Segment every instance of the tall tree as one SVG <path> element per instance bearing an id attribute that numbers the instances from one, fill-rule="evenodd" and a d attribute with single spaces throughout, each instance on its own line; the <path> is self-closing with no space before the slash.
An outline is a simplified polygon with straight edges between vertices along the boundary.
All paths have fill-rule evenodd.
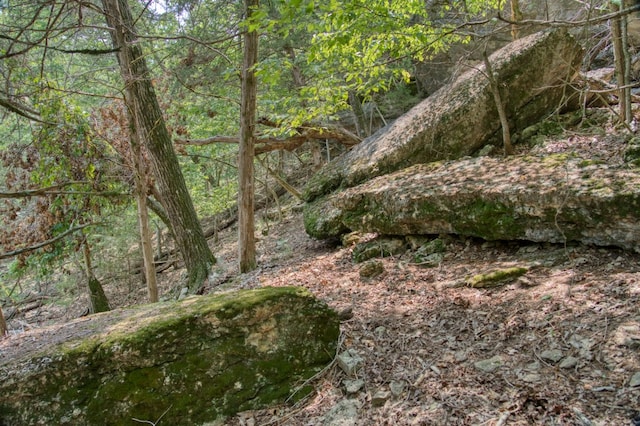
<path id="1" fill-rule="evenodd" d="M 207 277 L 210 269 L 216 260 L 208 246 L 183 177 L 162 112 L 159 105 L 136 29 L 130 6 L 126 0 L 102 0 L 102 4 L 120 66 L 120 71 L 125 84 L 125 100 L 131 123 L 136 129 L 136 133 L 149 152 L 161 199 L 171 222 L 177 245 L 183 257 L 188 275 L 187 285 L 191 292 L 195 292 Z"/>
<path id="2" fill-rule="evenodd" d="M 255 68 L 258 61 L 258 35 L 256 25 L 251 19 L 258 6 L 258 0 L 245 0 L 247 26 L 243 36 L 244 40 L 242 78 L 241 113 L 241 132 L 238 164 L 239 168 L 239 194 L 238 198 L 239 222 L 239 264 L 241 272 L 247 272 L 255 269 L 256 265 L 254 212 L 254 173 L 255 135 L 257 96 L 257 82 Z"/>

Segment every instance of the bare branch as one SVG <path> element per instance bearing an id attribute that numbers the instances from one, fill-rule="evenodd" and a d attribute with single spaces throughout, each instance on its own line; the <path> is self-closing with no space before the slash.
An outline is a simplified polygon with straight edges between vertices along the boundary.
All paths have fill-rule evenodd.
<path id="1" fill-rule="evenodd" d="M 0 199 L 7 199 L 28 198 L 36 196 L 59 195 L 93 195 L 107 197 L 129 196 L 131 194 L 112 191 L 107 191 L 103 192 L 97 191 L 61 191 L 60 189 L 73 185 L 84 184 L 90 184 L 90 182 L 84 181 L 72 181 L 41 188 L 18 191 L 10 192 L 0 192 Z"/>
<path id="2" fill-rule="evenodd" d="M 63 239 L 69 235 L 75 232 L 91 226 L 98 225 L 102 223 L 89 223 L 77 227 L 71 228 L 55 237 L 31 246 L 4 253 L 0 253 L 0 260 L 9 258 L 17 256 L 21 254 L 27 253 L 52 244 L 58 241 Z"/>
<path id="3" fill-rule="evenodd" d="M 310 126 L 297 128 L 298 134 L 282 139 L 269 137 L 257 138 L 255 151 L 256 155 L 277 150 L 286 150 L 291 151 L 299 147 L 306 141 L 316 139 L 331 139 L 336 140 L 344 145 L 351 146 L 361 143 L 362 139 L 348 130 L 338 126 Z M 213 136 L 213 137 L 202 139 L 175 139 L 174 142 L 179 145 L 202 146 L 218 143 L 235 144 L 239 144 L 239 138 L 231 136 Z M 266 118 L 260 118 L 257 123 L 270 127 L 279 128 L 279 124 Z"/>

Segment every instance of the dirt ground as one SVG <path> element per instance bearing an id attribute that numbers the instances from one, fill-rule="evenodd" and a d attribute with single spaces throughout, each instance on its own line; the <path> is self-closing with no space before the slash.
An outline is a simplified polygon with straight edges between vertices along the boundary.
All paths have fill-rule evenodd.
<path id="1" fill-rule="evenodd" d="M 348 376 L 336 362 L 312 380 L 316 391 L 296 404 L 240 414 L 224 423 L 230 425 L 615 425 L 640 424 L 640 311 L 640 255 L 608 247 L 590 247 L 576 244 L 558 245 L 521 242 L 491 242 L 446 235 L 443 261 L 431 268 L 415 263 L 412 252 L 377 260 L 384 266 L 384 273 L 370 279 L 359 276 L 362 265 L 352 262 L 353 245 L 336 245 L 311 239 L 304 231 L 299 204 L 294 203 L 268 215 L 272 218 L 268 229 L 260 218 L 259 267 L 254 273 L 236 275 L 237 231 L 232 227 L 225 230 L 210 244 L 220 262 L 206 289 L 206 293 L 264 286 L 304 286 L 344 316 L 339 353 L 347 352 L 363 360 L 356 371 Z M 62 322 L 80 315 L 87 303 L 81 299 L 64 308 L 45 307 L 11 320 L 12 335 L 0 342 L 0 353 L 35 340 L 46 345 L 38 323 Z M 620 138 L 571 135 L 540 147 L 540 153 L 582 149 L 616 164 L 623 149 Z M 493 288 L 473 288 L 460 284 L 473 275 L 516 266 L 527 267 L 526 275 Z M 116 307 L 144 301 L 145 289 L 111 283 L 106 285 L 107 295 Z M 182 270 L 170 270 L 160 275 L 160 286 L 165 292 L 178 280 Z"/>

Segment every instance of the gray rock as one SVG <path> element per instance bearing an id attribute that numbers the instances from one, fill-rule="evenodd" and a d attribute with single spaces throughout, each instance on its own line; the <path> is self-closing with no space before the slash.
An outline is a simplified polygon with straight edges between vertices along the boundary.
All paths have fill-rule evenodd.
<path id="1" fill-rule="evenodd" d="M 0 359 L 0 424 L 59 424 L 63 417 L 78 425 L 103 424 L 107 418 L 111 424 L 131 424 L 131 418 L 156 419 L 164 412 L 163 422 L 170 424 L 201 424 L 234 414 L 240 410 L 259 409 L 288 398 L 292 388 L 322 369 L 331 361 L 338 342 L 339 322 L 337 315 L 305 289 L 293 287 L 264 288 L 206 296 L 192 296 L 179 301 L 152 304 L 110 311 L 49 328 L 47 338 L 50 344 L 45 348 L 16 346 L 11 354 Z"/>
<path id="2" fill-rule="evenodd" d="M 542 359 L 549 362 L 556 363 L 562 359 L 563 358 L 563 354 L 561 350 L 557 349 L 553 349 L 549 350 L 546 350 L 541 353 L 540 356 Z"/>
<path id="3" fill-rule="evenodd" d="M 354 349 L 349 349 L 339 354 L 336 358 L 338 365 L 348 376 L 353 376 L 363 364 L 364 360 Z"/>
<path id="4" fill-rule="evenodd" d="M 360 379 L 347 379 L 343 380 L 343 382 L 344 387 L 345 385 L 345 390 L 347 394 L 353 394 L 358 392 L 363 388 L 365 383 L 364 380 Z"/>
<path id="5" fill-rule="evenodd" d="M 363 263 L 359 270 L 359 276 L 362 278 L 373 278 L 380 275 L 385 272 L 384 264 L 380 261 L 376 259 L 373 259 Z"/>
<path id="6" fill-rule="evenodd" d="M 614 339 L 615 343 L 619 345 L 628 347 L 632 349 L 636 349 L 640 348 L 640 323 L 636 321 L 631 321 L 623 323 L 619 326 L 614 333 Z"/>
<path id="7" fill-rule="evenodd" d="M 567 356 L 567 357 L 563 359 L 559 365 L 560 368 L 567 369 L 573 368 L 577 366 L 579 360 L 575 357 L 571 356 Z"/>
<path id="8" fill-rule="evenodd" d="M 629 384 L 630 387 L 636 387 L 640 386 L 640 372 L 635 372 L 630 379 Z"/>
<path id="9" fill-rule="evenodd" d="M 406 244 L 404 239 L 395 237 L 378 237 L 376 239 L 362 243 L 357 244 L 352 253 L 352 258 L 355 263 L 361 263 L 369 259 L 386 257 L 399 254 L 406 251 Z"/>
<path id="10" fill-rule="evenodd" d="M 457 78 L 454 82 L 441 88 L 390 125 L 370 137 L 320 170 L 308 183 L 304 192 L 304 200 L 311 201 L 339 187 L 351 187 L 375 176 L 379 176 L 413 164 L 456 158 L 471 155 L 482 147 L 500 128 L 499 116 L 490 86 L 482 67 L 471 69 Z M 572 91 L 570 83 L 576 76 L 582 59 L 582 50 L 574 38 L 564 31 L 548 31 L 521 38 L 492 54 L 490 60 L 496 78 L 506 89 L 503 96 L 507 116 L 514 132 L 524 128 L 555 111 L 567 93 Z M 307 231 L 313 231 L 314 226 L 309 226 Z M 313 224 L 305 222 L 305 227 Z M 328 217 L 323 214 L 320 219 Z"/>
<path id="11" fill-rule="evenodd" d="M 324 417 L 323 422 L 323 426 L 353 426 L 357 424 L 358 415 L 358 411 L 361 407 L 361 403 L 357 400 L 353 399 L 345 399 L 340 401 L 333 407 L 327 413 Z"/>
<path id="12" fill-rule="evenodd" d="M 486 373 L 491 373 L 495 371 L 503 365 L 503 361 L 502 357 L 498 356 L 493 357 L 488 359 L 478 361 L 474 363 L 475 368 Z"/>
<path id="13" fill-rule="evenodd" d="M 389 387 L 392 395 L 396 398 L 400 397 L 404 391 L 407 384 L 403 381 L 397 381 L 395 380 L 390 382 Z"/>
<path id="14" fill-rule="evenodd" d="M 591 163 L 587 160 L 560 155 L 546 157 L 522 156 L 497 159 L 487 157 L 466 159 L 444 164 L 438 163 L 414 166 L 367 182 L 331 196 L 333 205 L 343 211 L 341 222 L 350 229 L 387 235 L 428 234 L 456 234 L 483 238 L 487 240 L 522 240 L 557 243 L 568 240 L 597 245 L 618 247 L 640 251 L 640 209 L 632 207 L 640 205 L 640 174 L 623 166 Z"/>
<path id="15" fill-rule="evenodd" d="M 379 390 L 374 393 L 371 400 L 371 403 L 373 407 L 380 407 L 384 405 L 390 398 L 391 396 L 391 392 L 389 391 L 383 390 Z"/>

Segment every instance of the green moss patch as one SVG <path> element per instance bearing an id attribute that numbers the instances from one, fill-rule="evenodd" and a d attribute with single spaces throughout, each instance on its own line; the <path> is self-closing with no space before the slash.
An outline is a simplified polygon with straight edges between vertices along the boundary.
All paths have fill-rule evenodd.
<path id="1" fill-rule="evenodd" d="M 488 288 L 508 284 L 519 277 L 524 275 L 529 270 L 524 267 L 513 267 L 510 268 L 494 270 L 486 273 L 475 275 L 466 280 L 467 286 L 474 288 Z"/>
<path id="2" fill-rule="evenodd" d="M 302 288 L 265 288 L 213 296 L 195 297 L 179 302 L 163 303 L 103 314 L 98 319 L 101 325 L 83 338 L 70 338 L 38 354 L 23 354 L 21 360 L 0 365 L 0 424 L 92 424 L 111 425 L 130 424 L 133 418 L 153 422 L 164 413 L 163 422 L 170 424 L 200 424 L 231 415 L 241 410 L 254 409 L 285 401 L 295 387 L 327 365 L 335 353 L 339 331 L 339 322 L 335 313 Z M 58 332 L 67 333 L 63 325 Z"/>

